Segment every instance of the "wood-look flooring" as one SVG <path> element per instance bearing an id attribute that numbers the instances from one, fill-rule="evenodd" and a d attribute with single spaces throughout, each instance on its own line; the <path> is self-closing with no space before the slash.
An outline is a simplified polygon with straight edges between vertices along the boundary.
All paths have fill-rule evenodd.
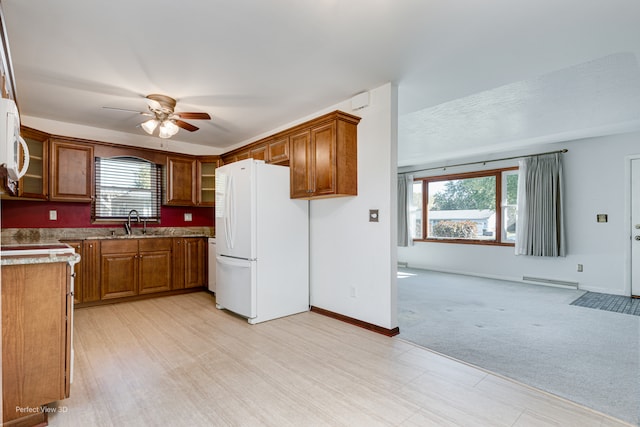
<path id="1" fill-rule="evenodd" d="M 390 338 L 311 312 L 253 325 L 229 313 L 215 309 L 213 295 L 201 292 L 127 303 L 76 309 L 74 324 L 75 366 L 70 398 L 51 405 L 61 411 L 49 415 L 49 425 L 66 427 L 109 426 L 451 426 L 620 426 L 628 425 L 572 403 L 453 360 L 396 338 Z"/>

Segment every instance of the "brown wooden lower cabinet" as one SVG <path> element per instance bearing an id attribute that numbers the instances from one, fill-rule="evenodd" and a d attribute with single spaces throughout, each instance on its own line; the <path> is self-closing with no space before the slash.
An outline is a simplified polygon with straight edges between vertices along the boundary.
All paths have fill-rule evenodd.
<path id="1" fill-rule="evenodd" d="M 206 239 L 198 237 L 192 238 L 174 238 L 174 279 L 173 288 L 176 289 L 202 287 L 206 286 L 206 252 L 207 250 Z"/>
<path id="2" fill-rule="evenodd" d="M 126 297 L 171 290 L 172 273 L 172 238 L 153 238 L 151 239 L 118 239 L 101 241 L 101 300 Z"/>
<path id="3" fill-rule="evenodd" d="M 30 426 L 46 422 L 46 414 L 38 409 L 42 406 L 69 397 L 70 387 L 71 320 L 72 299 L 70 285 L 71 268 L 67 262 L 13 265 L 3 265 L 1 270 L 2 290 L 2 379 L 3 425 Z"/>
<path id="4" fill-rule="evenodd" d="M 82 299 L 81 303 L 92 303 L 100 300 L 101 296 L 100 287 L 100 242 L 97 240 L 85 240 L 82 244 L 82 250 L 80 263 L 82 272 L 81 276 L 81 280 L 75 282 L 75 287 L 82 287 Z"/>
<path id="5" fill-rule="evenodd" d="M 172 273 L 172 238 L 139 239 L 139 252 L 138 256 L 139 270 L 139 294 L 143 294 L 167 291 L 171 289 Z"/>
<path id="6" fill-rule="evenodd" d="M 76 301 L 79 307 L 129 299 L 182 290 L 201 288 L 206 287 L 206 237 L 154 237 L 149 238 L 86 240 L 81 243 L 81 266 L 76 278 L 76 287 L 81 289 L 81 300 Z"/>
<path id="7" fill-rule="evenodd" d="M 104 240 L 100 242 L 101 296 L 101 300 L 134 296 L 138 294 L 138 240 L 131 240 L 120 239 L 118 240 Z"/>

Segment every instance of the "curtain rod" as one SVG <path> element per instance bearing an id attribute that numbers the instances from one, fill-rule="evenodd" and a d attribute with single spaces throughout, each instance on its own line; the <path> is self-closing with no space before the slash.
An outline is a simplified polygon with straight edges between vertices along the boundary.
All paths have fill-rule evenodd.
<path id="1" fill-rule="evenodd" d="M 502 158 L 482 161 L 469 162 L 443 166 L 426 168 L 413 170 L 399 173 L 400 174 L 406 174 L 410 173 L 427 171 L 441 169 L 446 170 L 447 168 L 464 166 L 478 164 L 484 164 L 494 162 L 516 159 L 520 159 L 525 157 L 540 156 L 548 154 L 563 153 L 568 152 L 568 149 L 562 149 L 560 150 L 552 151 L 534 154 L 531 154 L 516 156 Z"/>

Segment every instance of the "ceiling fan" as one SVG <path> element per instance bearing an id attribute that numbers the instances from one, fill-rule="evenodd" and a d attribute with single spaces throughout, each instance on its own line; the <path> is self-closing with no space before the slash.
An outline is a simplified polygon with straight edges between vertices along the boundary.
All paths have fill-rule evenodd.
<path id="1" fill-rule="evenodd" d="M 211 120 L 210 114 L 203 112 L 175 112 L 176 100 L 168 96 L 159 94 L 151 94 L 146 96 L 149 111 L 145 112 L 109 107 L 102 107 L 104 108 L 125 111 L 132 111 L 152 118 L 140 124 L 143 130 L 152 136 L 156 128 L 158 128 L 160 138 L 169 138 L 176 134 L 181 128 L 191 132 L 198 130 L 199 128 L 180 119 L 195 120 Z"/>

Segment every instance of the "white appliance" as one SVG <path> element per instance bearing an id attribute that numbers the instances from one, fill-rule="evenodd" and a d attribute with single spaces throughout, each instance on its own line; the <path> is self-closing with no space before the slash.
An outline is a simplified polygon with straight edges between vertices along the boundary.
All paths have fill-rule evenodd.
<path id="1" fill-rule="evenodd" d="M 308 256 L 309 238 L 308 201 L 290 199 L 289 184 L 289 167 L 266 164 L 262 161 L 248 159 L 226 165 L 216 169 L 216 199 L 215 204 L 216 246 L 216 306 L 220 309 L 226 309 L 247 318 L 249 323 L 253 324 L 309 310 L 309 260 Z"/>
<path id="2" fill-rule="evenodd" d="M 9 177 L 15 181 L 19 180 L 26 172 L 29 165 L 29 151 L 25 141 L 20 135 L 20 120 L 16 104 L 12 99 L 0 98 L 0 164 L 6 168 Z M 23 154 L 23 164 L 20 169 L 20 146 L 22 146 Z"/>
<path id="3" fill-rule="evenodd" d="M 208 238 L 208 290 L 215 293 L 216 289 L 216 242 L 215 238 Z"/>

